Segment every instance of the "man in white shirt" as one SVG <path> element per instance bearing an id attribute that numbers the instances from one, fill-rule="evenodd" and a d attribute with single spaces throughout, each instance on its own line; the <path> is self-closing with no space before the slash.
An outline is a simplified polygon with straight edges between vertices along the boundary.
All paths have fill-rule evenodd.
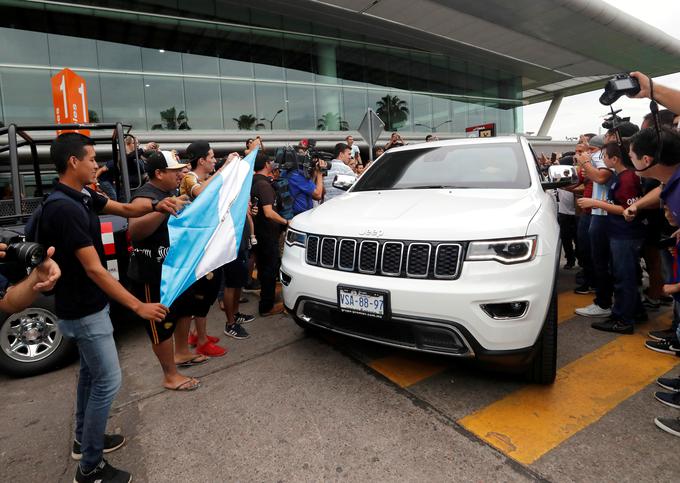
<path id="1" fill-rule="evenodd" d="M 357 165 L 362 164 L 362 161 L 359 147 L 354 142 L 353 136 L 350 135 L 345 138 L 347 146 L 351 149 L 350 157 L 355 160 Z"/>
<path id="2" fill-rule="evenodd" d="M 351 149 L 346 143 L 338 143 L 335 147 L 334 155 L 335 157 L 330 164 L 327 176 L 324 177 L 324 187 L 325 193 L 324 198 L 324 202 L 345 193 L 346 192 L 332 186 L 333 181 L 338 174 L 356 176 L 352 169 L 347 165 L 351 158 Z"/>

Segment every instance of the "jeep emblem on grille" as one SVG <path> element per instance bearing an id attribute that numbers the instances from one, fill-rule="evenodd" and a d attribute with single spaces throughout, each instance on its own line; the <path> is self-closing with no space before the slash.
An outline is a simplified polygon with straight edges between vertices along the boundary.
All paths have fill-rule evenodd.
<path id="1" fill-rule="evenodd" d="M 376 237 L 380 237 L 382 236 L 384 232 L 383 230 L 375 229 L 367 229 L 360 232 L 359 231 L 359 236 Z"/>

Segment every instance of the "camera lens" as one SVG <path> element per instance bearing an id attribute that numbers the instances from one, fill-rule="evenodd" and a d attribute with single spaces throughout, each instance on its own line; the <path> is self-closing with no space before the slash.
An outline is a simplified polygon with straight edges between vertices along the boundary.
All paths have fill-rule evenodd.
<path id="1" fill-rule="evenodd" d="M 29 268 L 34 268 L 39 265 L 44 261 L 46 254 L 44 247 L 38 243 L 25 242 L 23 243 L 15 243 L 8 246 L 7 252 L 10 257 L 19 263 Z"/>

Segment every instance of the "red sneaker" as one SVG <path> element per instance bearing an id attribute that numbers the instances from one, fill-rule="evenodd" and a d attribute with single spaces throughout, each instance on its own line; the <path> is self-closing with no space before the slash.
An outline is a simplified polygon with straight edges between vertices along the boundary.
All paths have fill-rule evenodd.
<path id="1" fill-rule="evenodd" d="M 198 343 L 198 339 L 197 335 L 194 333 L 189 335 L 188 340 L 188 345 L 192 346 L 196 346 Z M 208 335 L 207 337 L 208 341 L 214 344 L 215 343 L 219 342 L 220 338 Z"/>
<path id="2" fill-rule="evenodd" d="M 223 356 L 227 353 L 226 349 L 221 347 L 210 341 L 208 341 L 204 345 L 196 347 L 196 353 L 204 355 L 210 357 L 219 357 Z"/>

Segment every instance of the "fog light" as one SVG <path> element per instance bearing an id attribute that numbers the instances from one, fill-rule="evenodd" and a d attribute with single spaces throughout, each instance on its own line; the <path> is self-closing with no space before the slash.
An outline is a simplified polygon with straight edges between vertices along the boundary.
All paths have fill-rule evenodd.
<path id="1" fill-rule="evenodd" d="M 290 283 L 292 279 L 292 277 L 284 272 L 282 271 L 280 271 L 280 278 L 281 282 L 284 286 L 288 286 Z"/>
<path id="2" fill-rule="evenodd" d="M 485 313 L 494 319 L 508 319 L 521 318 L 527 313 L 529 305 L 528 301 L 513 301 L 513 302 L 486 304 L 479 305 Z"/>

